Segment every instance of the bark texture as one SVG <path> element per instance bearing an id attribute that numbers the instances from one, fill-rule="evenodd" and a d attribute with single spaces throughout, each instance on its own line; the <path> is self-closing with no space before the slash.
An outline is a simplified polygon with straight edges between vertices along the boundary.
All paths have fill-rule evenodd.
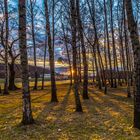
<path id="1" fill-rule="evenodd" d="M 84 69 L 83 82 L 83 99 L 89 99 L 88 94 L 88 67 L 87 60 L 86 51 L 84 39 L 83 33 L 82 20 L 81 22 L 80 9 L 79 0 L 77 0 L 76 3 L 77 8 L 76 6 L 77 12 L 77 18 L 79 35 L 81 43 L 82 53 L 83 68 Z"/>
<path id="2" fill-rule="evenodd" d="M 29 74 L 28 67 L 28 62 L 27 53 L 26 36 L 26 0 L 19 0 L 19 41 L 20 53 L 20 57 L 22 69 L 22 79 L 23 95 L 23 116 L 22 123 L 25 125 L 32 124 L 34 121 L 32 116 L 31 103 L 30 95 L 29 84 L 29 77 L 28 72 Z"/>
<path id="3" fill-rule="evenodd" d="M 125 4 L 127 13 L 128 26 L 130 33 L 131 40 L 133 49 L 134 57 L 134 68 L 135 72 L 134 76 L 135 82 L 135 88 L 134 105 L 134 127 L 138 128 L 139 130 L 140 128 L 140 45 L 139 38 L 137 30 L 137 25 L 134 19 L 132 5 L 132 1 L 130 0 L 125 0 Z"/>
<path id="4" fill-rule="evenodd" d="M 49 58 L 50 67 L 51 77 L 51 102 L 58 102 L 56 88 L 55 71 L 55 67 L 54 56 L 54 51 L 52 43 L 51 35 L 50 30 L 50 23 L 49 18 L 50 20 L 49 16 L 48 5 L 48 0 L 45 0 L 45 9 L 46 23 L 46 30 L 48 38 L 48 44 Z"/>
<path id="5" fill-rule="evenodd" d="M 78 82 L 77 67 L 77 54 L 78 56 L 77 52 L 76 39 L 76 31 L 77 33 L 76 26 L 76 16 L 77 18 L 76 13 L 76 5 L 75 0 L 70 0 L 70 4 L 71 16 L 71 23 L 72 39 L 72 49 L 73 65 L 73 71 L 74 87 L 74 93 L 75 97 L 76 109 L 77 112 L 82 112 L 82 110 L 83 112 L 82 107 L 79 95 L 78 88 Z"/>
<path id="6" fill-rule="evenodd" d="M 6 31 L 5 46 L 5 77 L 4 90 L 3 94 L 5 95 L 9 94 L 8 89 L 8 74 L 9 76 L 8 67 L 8 44 L 9 30 L 8 23 L 9 25 L 8 14 L 8 1 L 6 0 L 4 0 L 4 4 L 5 16 L 5 25 Z"/>

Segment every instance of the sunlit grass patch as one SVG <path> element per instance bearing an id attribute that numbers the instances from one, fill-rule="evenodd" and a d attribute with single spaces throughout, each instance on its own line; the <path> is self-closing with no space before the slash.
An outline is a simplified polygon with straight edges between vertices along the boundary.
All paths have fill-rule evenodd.
<path id="1" fill-rule="evenodd" d="M 24 139 L 28 140 L 32 139 L 49 140 L 58 140 L 56 139 L 65 140 L 91 140 L 122 139 L 131 140 L 140 138 L 140 131 L 132 127 L 133 121 L 133 99 L 127 99 L 125 90 L 121 92 L 121 89 L 110 89 L 107 95 L 104 95 L 102 91 L 100 91 L 95 88 L 93 90 L 90 86 L 89 94 L 90 100 L 82 100 L 82 96 L 80 96 L 84 112 L 82 113 L 75 113 L 75 103 L 74 94 L 72 89 L 70 90 L 69 84 L 61 85 L 57 85 L 58 98 L 59 102 L 57 103 L 51 103 L 50 100 L 51 100 L 50 85 L 44 90 L 31 91 L 32 108 L 33 114 L 35 120 L 35 124 L 27 126 L 20 125 L 22 117 L 22 95 L 21 90 L 12 93 L 8 96 L 0 96 L 0 133 L 1 131 L 0 140 L 20 140 Z"/>

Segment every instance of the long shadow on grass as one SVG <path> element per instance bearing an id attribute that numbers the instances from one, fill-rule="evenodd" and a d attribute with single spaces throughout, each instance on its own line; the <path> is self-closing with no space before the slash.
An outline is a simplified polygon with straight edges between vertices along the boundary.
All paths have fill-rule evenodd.
<path id="1" fill-rule="evenodd" d="M 66 109 L 67 104 L 68 100 L 72 87 L 70 84 L 68 91 L 63 100 L 61 103 L 61 107 L 60 108 L 64 110 Z"/>
<path id="2" fill-rule="evenodd" d="M 119 114 L 117 115 L 122 116 L 123 120 L 126 121 L 126 120 L 131 121 L 132 119 L 131 113 L 132 107 L 131 109 L 128 103 L 130 103 L 130 105 L 132 104 L 131 99 L 127 99 L 126 97 L 117 95 L 113 93 L 109 93 L 106 95 L 103 94 L 103 93 L 96 91 L 93 95 L 92 93 L 93 97 L 91 98 L 95 98 L 98 102 L 98 104 L 100 111 L 103 111 L 103 109 L 107 109 L 104 111 L 107 111 L 110 116 L 114 117 L 114 114 Z M 88 91 L 91 92 L 91 90 Z"/>
<path id="3" fill-rule="evenodd" d="M 133 100 L 130 98 L 125 97 L 127 96 L 126 92 L 123 92 L 116 89 L 109 89 L 106 95 L 106 97 L 107 95 L 109 99 L 113 99 L 117 101 L 122 101 L 120 102 L 126 104 L 126 102 L 130 102 L 128 103 L 132 104 Z M 100 90 L 96 90 L 94 91 L 90 88 L 88 89 L 90 93 L 94 93 L 96 95 L 101 96 L 99 95 L 104 94 L 102 90 L 98 91 Z"/>
<path id="4" fill-rule="evenodd" d="M 7 114 L 11 115 L 15 113 L 14 112 L 18 109 L 22 107 L 22 104 L 19 104 L 19 105 L 13 108 L 9 111 L 1 115 L 0 116 L 1 119 L 3 117 L 4 119 L 6 114 Z M 49 92 L 46 92 L 46 93 L 39 96 L 31 99 L 31 103 L 35 103 L 33 102 L 47 95 Z M 20 99 L 21 101 L 22 103 L 22 99 Z"/>
<path id="5" fill-rule="evenodd" d="M 112 100 L 111 95 L 113 94 L 109 93 L 110 96 L 106 95 L 100 91 L 99 91 L 95 89 L 94 92 L 90 88 L 89 93 L 89 100 L 85 100 L 83 101 L 83 105 L 86 106 L 87 111 L 87 115 L 89 115 L 89 119 L 92 119 L 93 125 L 94 126 L 98 129 L 100 130 L 100 129 L 104 131 L 106 134 L 113 133 L 115 134 L 117 132 L 114 130 L 118 129 L 120 130 L 117 130 L 122 132 L 125 128 L 126 127 L 131 127 L 132 123 L 132 118 L 131 111 L 132 113 L 132 108 L 129 108 L 129 105 L 121 102 L 118 97 L 113 97 L 113 99 Z M 85 120 L 85 122 L 88 122 L 88 120 Z M 126 109 L 127 107 L 128 105 L 128 110 Z M 115 129 L 112 129 L 113 128 Z"/>
<path id="6" fill-rule="evenodd" d="M 49 116 L 50 117 L 50 121 L 57 121 L 63 114 L 67 105 L 68 100 L 71 90 L 71 86 L 70 86 L 67 93 L 65 95 L 62 101 L 63 102 L 53 103 L 49 102 L 45 104 L 45 106 L 42 111 L 41 111 L 37 117 L 37 120 L 42 122 L 43 120 L 43 122 L 49 120 Z"/>

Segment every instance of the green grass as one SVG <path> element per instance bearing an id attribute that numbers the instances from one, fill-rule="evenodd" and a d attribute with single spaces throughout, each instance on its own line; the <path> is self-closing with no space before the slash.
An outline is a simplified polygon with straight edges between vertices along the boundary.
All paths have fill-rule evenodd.
<path id="1" fill-rule="evenodd" d="M 57 85 L 68 84 L 70 83 L 70 80 L 63 80 L 59 81 L 60 80 L 56 81 L 56 83 Z M 15 84 L 17 87 L 21 88 L 22 86 L 21 79 L 16 79 Z M 49 81 L 45 81 L 44 83 L 44 87 L 50 86 L 51 84 L 51 82 Z M 0 79 L 0 83 L 2 90 L 4 86 L 4 79 Z M 42 82 L 41 79 L 38 79 L 38 87 L 40 88 L 42 86 Z M 30 82 L 30 87 L 32 88 L 34 85 L 34 79 L 31 79 Z"/>
<path id="2" fill-rule="evenodd" d="M 125 88 L 114 89 L 110 89 L 108 95 L 104 95 L 101 91 L 91 87 L 89 87 L 89 93 L 90 99 L 85 101 L 81 99 L 83 107 L 84 113 L 75 113 L 75 103 L 73 91 L 69 89 L 69 84 L 62 85 L 58 84 L 57 88 L 59 103 L 50 103 L 50 85 L 45 90 L 31 91 L 32 105 L 33 115 L 36 123 L 32 125 L 26 126 L 19 125 L 21 121 L 22 117 L 22 99 L 21 91 L 12 92 L 9 96 L 0 96 L 0 139 L 3 140 L 49 140 L 111 140 L 140 140 L 140 131 L 132 127 L 133 123 L 133 103 L 132 99 L 127 99 L 126 97 Z"/>

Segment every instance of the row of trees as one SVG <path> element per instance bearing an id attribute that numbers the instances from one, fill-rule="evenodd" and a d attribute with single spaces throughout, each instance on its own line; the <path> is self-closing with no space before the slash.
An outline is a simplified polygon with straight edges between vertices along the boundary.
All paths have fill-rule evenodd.
<path id="1" fill-rule="evenodd" d="M 42 1 L 43 5 L 39 9 L 38 2 L 34 0 L 19 0 L 18 5 L 19 18 L 10 16 L 10 10 L 14 13 L 18 13 L 11 8 L 8 9 L 8 1 L 4 0 L 4 2 L 1 1 L 1 12 L 3 15 L 0 23 L 1 31 L 0 29 L 1 46 L 0 55 L 5 64 L 5 75 L 4 90 L 3 94 L 9 94 L 8 86 L 12 89 L 17 89 L 14 82 L 15 78 L 15 74 L 14 67 L 16 60 L 20 56 L 21 67 L 22 71 L 23 104 L 23 124 L 30 124 L 34 122 L 32 115 L 30 96 L 28 62 L 29 50 L 31 49 L 33 53 L 33 58 L 35 69 L 35 73 L 34 90 L 37 90 L 38 86 L 37 55 L 37 49 L 43 50 L 42 52 L 44 69 L 42 79 L 42 90 L 44 87 L 44 76 L 46 63 L 47 51 L 48 49 L 51 80 L 51 102 L 58 102 L 55 75 L 55 36 L 59 36 L 64 45 L 67 56 L 70 71 L 71 81 L 74 91 L 76 107 L 76 111 L 82 112 L 82 107 L 80 99 L 79 90 L 82 90 L 83 99 L 89 99 L 88 92 L 89 71 L 92 69 L 95 76 L 93 76 L 93 83 L 96 83 L 101 90 L 104 86 L 104 93 L 107 94 L 107 89 L 109 86 L 113 88 L 127 84 L 128 93 L 127 97 L 131 97 L 130 86 L 134 85 L 135 89 L 134 111 L 134 126 L 140 129 L 140 123 L 139 119 L 140 115 L 140 80 L 139 82 L 140 72 L 139 61 L 140 56 L 139 52 L 140 48 L 139 35 L 139 2 L 135 1 L 127 0 L 119 0 L 115 1 L 111 0 L 105 0 L 101 1 L 95 0 L 51 0 L 53 1 L 46 0 Z M 39 32 L 44 33 L 45 38 L 41 48 L 38 45 Z M 15 39 L 9 31 L 13 29 L 18 34 Z M 135 80 L 133 80 L 133 69 L 135 72 Z M 123 77 L 119 70 L 123 71 Z"/>

